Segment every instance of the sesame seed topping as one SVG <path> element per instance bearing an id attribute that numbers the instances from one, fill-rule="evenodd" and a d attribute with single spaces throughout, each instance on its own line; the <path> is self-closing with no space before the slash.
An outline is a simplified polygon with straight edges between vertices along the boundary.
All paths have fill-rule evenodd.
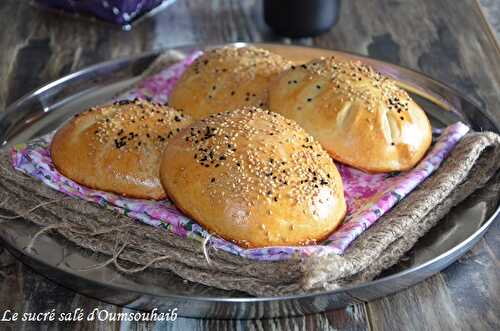
<path id="1" fill-rule="evenodd" d="M 165 141 L 174 135 L 173 130 L 178 131 L 191 122 L 191 119 L 184 118 L 184 115 L 167 106 L 136 99 L 132 100 L 120 100 L 110 105 L 97 108 L 94 110 L 102 112 L 101 118 L 92 126 L 95 139 L 102 144 L 112 143 L 116 149 L 125 152 L 129 150 L 127 142 L 131 143 L 130 148 L 139 149 L 146 151 L 154 149 L 163 149 Z M 157 134 L 157 132 L 164 132 L 167 131 L 166 138 L 162 135 Z"/>
<path id="2" fill-rule="evenodd" d="M 321 190 L 327 188 L 330 195 L 336 192 L 335 181 L 330 180 L 330 174 L 336 170 L 331 158 L 316 141 L 294 122 L 286 119 L 280 115 L 254 107 L 249 107 L 238 110 L 216 114 L 192 124 L 189 128 L 184 130 L 181 137 L 186 149 L 200 166 L 206 169 L 211 184 L 205 188 L 208 194 L 214 199 L 220 199 L 220 192 L 224 191 L 227 199 L 232 198 L 247 204 L 249 208 L 259 200 L 272 205 L 278 202 L 294 204 L 313 200 Z M 215 172 L 208 170 L 211 164 L 220 169 Z M 279 145 L 286 145 L 286 153 L 280 152 Z"/>
<path id="3" fill-rule="evenodd" d="M 332 57 L 313 60 L 306 65 L 301 66 L 309 75 L 303 78 L 306 81 L 314 80 L 316 75 L 324 78 L 332 83 L 322 87 L 341 90 L 334 93 L 337 93 L 342 102 L 351 101 L 360 101 L 365 104 L 368 111 L 372 111 L 378 104 L 383 103 L 387 106 L 389 110 L 397 110 L 398 114 L 402 111 L 408 111 L 408 105 L 411 100 L 407 92 L 397 86 L 394 80 L 381 74 L 369 66 L 358 61 L 336 58 Z M 296 80 L 286 80 L 287 84 L 296 83 Z M 318 84 L 314 84 L 315 88 L 319 90 L 322 86 Z M 312 98 L 305 99 L 310 102 Z M 285 79 L 290 79 L 285 75 Z"/>

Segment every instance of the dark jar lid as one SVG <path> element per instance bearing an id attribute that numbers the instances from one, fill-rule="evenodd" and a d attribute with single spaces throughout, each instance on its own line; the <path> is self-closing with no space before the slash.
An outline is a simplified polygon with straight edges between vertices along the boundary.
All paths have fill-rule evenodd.
<path id="1" fill-rule="evenodd" d="M 328 31 L 336 24 L 339 14 L 340 4 L 340 0 L 263 0 L 263 9 L 264 19 L 267 25 L 275 32 L 280 35 L 293 38 L 298 37 L 312 37 Z"/>

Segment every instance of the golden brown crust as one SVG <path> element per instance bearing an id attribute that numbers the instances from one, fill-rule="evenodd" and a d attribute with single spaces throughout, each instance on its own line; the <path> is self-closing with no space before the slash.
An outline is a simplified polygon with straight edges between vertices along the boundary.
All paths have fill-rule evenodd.
<path id="1" fill-rule="evenodd" d="M 56 132 L 51 144 L 51 156 L 55 166 L 65 176 L 83 185 L 96 189 L 117 193 L 128 197 L 148 199 L 162 199 L 167 197 L 159 180 L 159 166 L 161 154 L 168 141 L 184 127 L 191 123 L 191 118 L 169 107 L 138 100 L 130 101 L 124 100 L 112 105 L 92 108 L 76 116 Z"/>
<path id="2" fill-rule="evenodd" d="M 169 98 L 169 102 L 172 107 L 183 111 L 195 119 L 203 118 L 211 114 L 235 109 L 246 106 L 252 106 L 267 107 L 268 95 L 268 87 L 271 81 L 280 73 L 289 67 L 291 63 L 280 56 L 259 48 L 249 47 L 240 48 L 226 47 L 207 51 L 188 68 L 177 83 Z"/>
<path id="3" fill-rule="evenodd" d="M 341 178 L 332 160 L 317 142 L 295 123 L 277 114 L 255 108 L 245 108 L 235 111 L 216 114 L 196 122 L 186 128 L 170 141 L 163 155 L 160 170 L 160 179 L 169 197 L 175 202 L 177 207 L 209 230 L 244 247 L 255 247 L 308 244 L 324 239 L 339 225 L 346 211 Z"/>
<path id="4" fill-rule="evenodd" d="M 367 65 L 338 58 L 330 58 L 314 60 L 306 64 L 292 68 L 283 73 L 270 90 L 270 109 L 298 122 L 301 126 L 318 140 L 334 159 L 360 169 L 372 172 L 384 172 L 408 170 L 414 166 L 424 155 L 430 145 L 432 136 L 430 123 L 424 112 L 405 91 L 396 86 L 393 80 L 380 74 Z"/>

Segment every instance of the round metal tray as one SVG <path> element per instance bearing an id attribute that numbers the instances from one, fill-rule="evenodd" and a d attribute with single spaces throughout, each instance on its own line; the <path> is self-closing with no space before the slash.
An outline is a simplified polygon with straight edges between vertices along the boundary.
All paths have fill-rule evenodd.
<path id="1" fill-rule="evenodd" d="M 27 222 L 13 221 L 0 224 L 0 237 L 5 245 L 13 254 L 39 272 L 58 283 L 82 293 L 110 303 L 142 310 L 150 310 L 154 308 L 165 311 L 177 308 L 179 316 L 219 318 L 259 318 L 293 316 L 320 312 L 342 307 L 352 303 L 371 300 L 406 288 L 445 268 L 466 252 L 477 242 L 499 214 L 499 207 L 487 208 L 492 204 L 480 195 L 476 195 L 451 211 L 443 221 L 420 240 L 414 248 L 397 265 L 386 271 L 376 280 L 353 286 L 317 294 L 279 297 L 251 297 L 244 293 L 220 290 L 185 281 L 169 272 L 147 271 L 131 276 L 123 275 L 110 266 L 90 271 L 81 271 L 86 267 L 93 266 L 108 258 L 91 253 L 55 236 L 42 235 L 28 254 L 24 249 L 38 227 Z M 133 57 L 110 61 L 87 68 L 57 80 L 21 98 L 0 115 L 0 144 L 5 148 L 51 131 L 71 116 L 91 106 L 107 102 L 114 96 L 132 86 L 162 51 L 157 51 Z M 401 86 L 407 89 L 428 114 L 434 127 L 440 127 L 461 120 L 476 130 L 486 130 L 499 132 L 499 125 L 483 111 L 455 91 L 425 75 L 408 69 L 349 53 L 304 47 L 269 44 L 256 44 L 299 61 L 331 54 L 361 60 L 401 82 Z M 204 49 L 204 45 L 192 45 L 167 50 L 181 57 L 195 49 Z M 238 43 L 234 46 L 243 46 L 247 44 Z"/>

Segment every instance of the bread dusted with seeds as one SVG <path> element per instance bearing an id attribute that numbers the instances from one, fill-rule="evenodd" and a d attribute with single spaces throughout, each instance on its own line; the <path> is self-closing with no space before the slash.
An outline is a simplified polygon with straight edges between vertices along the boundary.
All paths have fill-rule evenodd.
<path id="1" fill-rule="evenodd" d="M 161 154 L 170 139 L 184 127 L 191 123 L 191 118 L 169 107 L 138 100 L 132 101 L 124 100 L 112 105 L 92 108 L 76 116 L 58 130 L 53 139 L 50 147 L 52 160 L 55 166 L 62 174 L 80 184 L 99 190 L 114 192 L 128 197 L 150 199 L 162 199 L 166 197 L 164 190 L 159 179 L 159 167 Z"/>
<path id="2" fill-rule="evenodd" d="M 229 112 L 219 113 L 193 123 L 170 141 L 163 155 L 160 171 L 160 178 L 165 189 L 178 208 L 212 232 L 243 247 L 255 247 L 312 244 L 325 238 L 339 225 L 345 214 L 346 209 L 341 178 L 331 158 L 317 142 L 294 122 L 274 113 L 256 108 L 245 108 Z"/>
<path id="3" fill-rule="evenodd" d="M 279 79 L 270 89 L 270 110 L 296 121 L 308 132 L 314 136 L 331 155 L 334 159 L 360 169 L 371 172 L 384 172 L 408 170 L 414 166 L 424 155 L 431 143 L 431 126 L 425 113 L 411 98 L 407 92 L 396 86 L 393 80 L 380 74 L 368 66 L 360 63 L 330 57 L 330 58 L 314 60 L 301 66 L 293 67 L 281 75 Z"/>
<path id="4" fill-rule="evenodd" d="M 207 51 L 190 66 L 176 84 L 169 98 L 170 105 L 177 109 L 182 110 L 195 119 L 200 119 L 214 113 L 232 110 L 246 106 L 252 106 L 267 107 L 268 93 L 267 91 L 270 83 L 277 75 L 290 66 L 290 62 L 278 55 L 262 49 L 251 47 L 238 48 L 226 47 Z"/>

